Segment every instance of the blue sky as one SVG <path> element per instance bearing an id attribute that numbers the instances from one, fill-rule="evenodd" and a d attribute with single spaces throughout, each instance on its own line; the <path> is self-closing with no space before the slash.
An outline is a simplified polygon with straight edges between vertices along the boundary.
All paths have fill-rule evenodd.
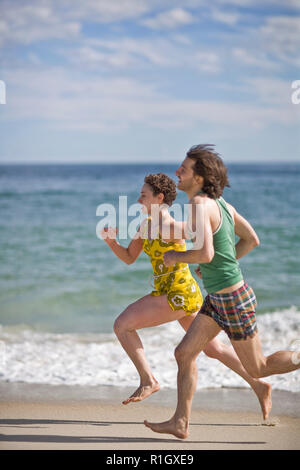
<path id="1" fill-rule="evenodd" d="M 78 162 L 151 161 L 178 162 L 192 145 L 199 143 L 213 143 L 227 161 L 264 161 L 300 160 L 300 104 L 292 104 L 292 82 L 300 79 L 300 2 L 296 0 L 200 0 L 173 1 L 165 0 L 19 0 L 0 0 L 0 79 L 6 83 L 6 104 L 0 104 L 0 162 Z"/>

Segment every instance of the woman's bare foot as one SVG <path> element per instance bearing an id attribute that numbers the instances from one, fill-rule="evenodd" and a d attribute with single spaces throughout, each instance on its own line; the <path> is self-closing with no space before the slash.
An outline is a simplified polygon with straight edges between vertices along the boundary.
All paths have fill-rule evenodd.
<path id="1" fill-rule="evenodd" d="M 272 406 L 272 400 L 271 395 L 272 389 L 271 385 L 267 383 L 260 380 L 257 380 L 257 382 L 254 387 L 253 389 L 257 396 L 259 400 L 261 407 L 263 415 L 264 420 L 266 420 L 269 416 Z"/>
<path id="2" fill-rule="evenodd" d="M 160 423 L 149 423 L 146 419 L 144 422 L 145 426 L 149 428 L 153 431 L 158 433 L 162 433 L 171 434 L 180 439 L 186 439 L 189 435 L 188 431 L 188 427 L 186 421 L 182 419 L 176 420 L 173 418 L 168 421 Z"/>
<path id="3" fill-rule="evenodd" d="M 126 405 L 131 402 L 138 402 L 143 400 L 150 396 L 152 394 L 156 392 L 160 389 L 160 385 L 156 380 L 154 383 L 147 385 L 140 385 L 134 393 L 127 399 L 122 402 L 125 406 Z"/>

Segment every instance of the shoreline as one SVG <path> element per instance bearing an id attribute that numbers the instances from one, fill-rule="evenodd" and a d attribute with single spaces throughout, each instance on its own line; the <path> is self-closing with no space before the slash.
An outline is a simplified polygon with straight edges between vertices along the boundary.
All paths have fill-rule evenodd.
<path id="1" fill-rule="evenodd" d="M 0 450 L 104 450 L 108 451 L 125 450 L 177 450 L 181 451 L 196 450 L 300 450 L 300 396 L 295 393 L 275 391 L 273 395 L 273 411 L 270 416 L 270 426 L 263 422 L 260 408 L 254 393 L 249 389 L 209 389 L 197 391 L 194 398 L 190 427 L 190 436 L 185 440 L 180 440 L 171 435 L 154 433 L 143 425 L 144 420 L 159 422 L 169 419 L 174 412 L 176 401 L 176 390 L 163 389 L 142 402 L 123 406 L 121 401 L 134 391 L 131 389 L 106 386 L 94 387 L 22 384 L 0 382 Z"/>
<path id="2" fill-rule="evenodd" d="M 92 386 L 74 385 L 60 385 L 34 384 L 18 382 L 0 382 L 0 402 L 39 402 L 37 403 L 50 402 L 64 403 L 69 402 L 89 402 L 94 403 L 99 402 L 111 405 L 120 405 L 123 400 L 132 394 L 134 387 L 118 387 L 107 385 Z M 193 403 L 193 410 L 215 410 L 231 412 L 250 412 L 260 414 L 260 407 L 256 396 L 250 387 L 246 388 L 224 388 L 210 388 L 197 390 L 194 396 Z M 277 390 L 273 390 L 272 395 L 272 401 L 273 405 L 271 415 L 281 415 L 296 418 L 300 418 L 300 393 Z M 177 400 L 177 390 L 162 387 L 159 392 L 154 394 L 143 402 L 168 408 L 175 408 Z"/>

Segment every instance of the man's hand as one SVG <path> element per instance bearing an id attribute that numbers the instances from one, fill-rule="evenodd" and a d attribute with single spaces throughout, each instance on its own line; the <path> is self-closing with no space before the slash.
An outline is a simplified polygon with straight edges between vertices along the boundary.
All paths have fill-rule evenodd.
<path id="1" fill-rule="evenodd" d="M 175 250 L 171 250 L 165 253 L 164 252 L 163 258 L 165 266 L 168 267 L 173 265 L 176 264 L 176 258 L 175 260 L 176 255 L 176 251 Z"/>
<path id="2" fill-rule="evenodd" d="M 195 272 L 198 277 L 202 279 L 202 275 L 200 265 L 196 268 Z"/>

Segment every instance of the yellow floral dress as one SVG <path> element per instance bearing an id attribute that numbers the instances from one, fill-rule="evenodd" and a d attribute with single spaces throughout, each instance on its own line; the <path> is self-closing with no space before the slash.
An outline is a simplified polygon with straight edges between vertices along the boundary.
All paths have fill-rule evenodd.
<path id="1" fill-rule="evenodd" d="M 186 243 L 182 244 L 171 242 L 165 242 L 161 237 L 159 233 L 157 238 L 150 240 L 144 237 L 143 246 L 143 250 L 150 258 L 153 269 L 153 283 L 154 290 L 150 294 L 154 296 L 167 295 L 168 302 L 173 311 L 183 309 L 187 315 L 199 311 L 203 302 L 203 298 L 199 287 L 191 273 L 188 264 L 184 263 L 176 263 L 175 265 L 168 267 L 165 266 L 163 260 L 163 254 L 169 250 L 186 251 Z"/>

